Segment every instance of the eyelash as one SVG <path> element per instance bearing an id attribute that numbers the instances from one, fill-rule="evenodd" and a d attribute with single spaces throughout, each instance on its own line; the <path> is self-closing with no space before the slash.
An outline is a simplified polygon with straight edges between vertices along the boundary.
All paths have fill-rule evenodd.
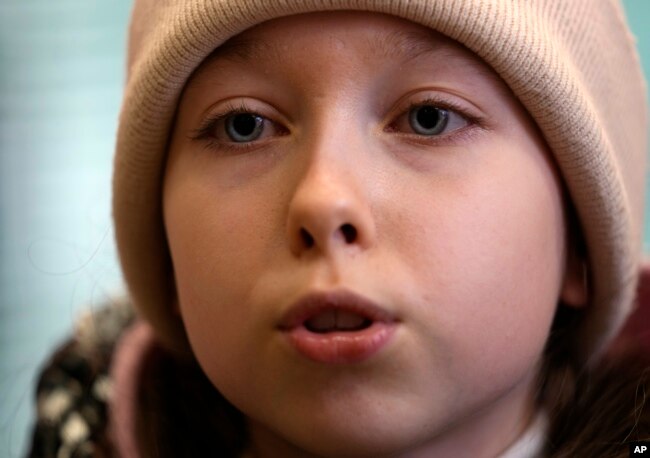
<path id="1" fill-rule="evenodd" d="M 384 127 L 384 131 L 399 133 L 409 137 L 414 142 L 431 146 L 435 146 L 449 142 L 469 140 L 476 130 L 487 130 L 485 119 L 468 112 L 465 108 L 451 101 L 436 97 L 429 97 L 423 100 L 411 103 L 388 125 Z M 428 136 L 421 135 L 411 132 L 400 132 L 391 127 L 400 117 L 407 116 L 414 109 L 423 106 L 432 106 L 439 109 L 448 111 L 457 115 L 467 122 L 466 126 L 459 128 L 447 134 Z M 221 112 L 207 118 L 190 136 L 190 140 L 204 141 L 206 149 L 216 149 L 227 152 L 244 152 L 256 148 L 259 144 L 259 139 L 248 142 L 225 142 L 215 139 L 213 133 L 217 124 L 232 116 L 240 114 L 249 114 L 263 118 L 265 122 L 273 123 L 276 127 L 286 132 L 287 130 L 257 111 L 250 108 L 243 101 L 238 105 L 229 102 Z"/>

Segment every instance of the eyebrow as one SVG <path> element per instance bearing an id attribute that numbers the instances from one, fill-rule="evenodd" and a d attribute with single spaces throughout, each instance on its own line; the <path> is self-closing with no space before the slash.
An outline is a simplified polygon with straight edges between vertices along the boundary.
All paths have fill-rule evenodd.
<path id="1" fill-rule="evenodd" d="M 510 88 L 501 78 L 494 69 L 479 56 L 464 45 L 431 28 L 428 32 L 396 31 L 379 35 L 379 37 L 374 39 L 368 38 L 368 43 L 376 45 L 377 52 L 386 59 L 403 59 L 406 63 L 426 55 L 434 56 L 438 59 L 445 60 L 450 60 L 461 65 L 470 71 L 488 80 L 504 95 L 513 96 Z M 461 48 L 475 59 L 471 59 L 454 51 L 451 47 L 452 43 Z M 435 40 L 437 44 L 433 45 Z"/>
<path id="2" fill-rule="evenodd" d="M 436 38 L 444 42 L 450 40 L 439 33 L 432 30 L 428 33 L 398 30 L 389 32 L 366 38 L 367 44 L 375 49 L 378 55 L 387 59 L 402 59 L 408 61 L 416 59 L 426 54 L 438 54 L 445 51 L 446 46 L 437 47 L 433 46 L 433 42 Z"/>

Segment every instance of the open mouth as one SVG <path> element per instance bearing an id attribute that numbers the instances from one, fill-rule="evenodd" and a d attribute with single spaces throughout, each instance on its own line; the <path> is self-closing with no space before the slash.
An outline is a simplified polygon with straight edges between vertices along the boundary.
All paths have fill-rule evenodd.
<path id="1" fill-rule="evenodd" d="M 324 363 L 356 363 L 366 360 L 381 350 L 388 342 L 393 334 L 397 324 L 396 317 L 376 304 L 360 296 L 344 291 L 335 291 L 304 296 L 291 307 L 280 322 L 279 328 L 289 340 L 290 345 L 302 355 L 313 361 Z"/>
<path id="2" fill-rule="evenodd" d="M 331 309 L 327 309 L 306 320 L 304 323 L 305 328 L 314 333 L 325 333 L 337 331 L 357 331 L 370 327 L 373 321 L 369 318 L 356 313 L 344 310 Z"/>

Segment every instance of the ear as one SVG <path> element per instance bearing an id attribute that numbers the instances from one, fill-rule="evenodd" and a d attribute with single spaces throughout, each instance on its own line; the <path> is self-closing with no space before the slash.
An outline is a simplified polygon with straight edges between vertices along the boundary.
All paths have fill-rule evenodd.
<path id="1" fill-rule="evenodd" d="M 562 287 L 560 293 L 560 300 L 566 305 L 575 308 L 581 308 L 586 306 L 588 301 L 588 268 L 586 260 L 577 254 L 573 249 L 569 248 L 567 256 L 566 266 L 564 276 Z"/>

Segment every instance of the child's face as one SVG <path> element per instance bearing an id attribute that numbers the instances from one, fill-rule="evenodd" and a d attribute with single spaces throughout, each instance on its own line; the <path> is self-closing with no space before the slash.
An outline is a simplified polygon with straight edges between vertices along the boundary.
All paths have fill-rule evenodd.
<path id="1" fill-rule="evenodd" d="M 349 12 L 306 15 L 274 20 L 251 30 L 204 65 L 191 79 L 182 97 L 170 149 L 164 188 L 164 217 L 174 266 L 180 309 L 196 358 L 216 387 L 249 418 L 253 437 L 260 447 L 283 447 L 283 457 L 296 447 L 321 454 L 404 452 L 410 447 L 422 447 L 426 456 L 492 455 L 510 444 L 530 417 L 536 374 L 558 299 L 579 287 L 566 276 L 564 215 L 560 183 L 546 147 L 534 125 L 503 82 L 476 56 L 425 28 L 391 16 Z M 289 323 L 286 315 L 305 294 L 351 291 L 375 303 L 383 313 L 349 311 L 354 300 L 321 298 L 319 316 L 311 309 Z M 326 323 L 339 308 L 339 325 L 355 328 L 333 330 Z"/>

